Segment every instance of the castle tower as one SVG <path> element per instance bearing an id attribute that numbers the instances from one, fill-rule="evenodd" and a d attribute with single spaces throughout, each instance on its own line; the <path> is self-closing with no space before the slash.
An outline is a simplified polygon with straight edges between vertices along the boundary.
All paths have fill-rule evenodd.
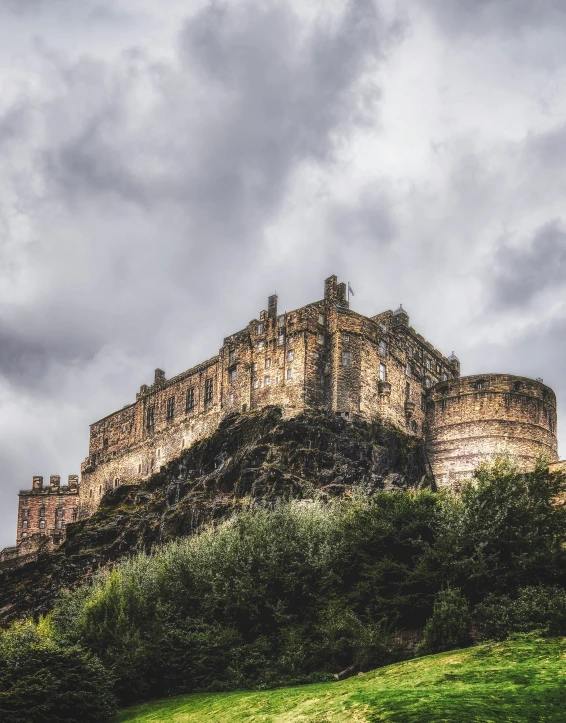
<path id="1" fill-rule="evenodd" d="M 538 457 L 545 456 L 550 462 L 557 461 L 556 414 L 556 399 L 553 390 L 537 380 L 505 374 L 490 374 L 456 378 L 437 384 L 432 390 L 427 403 L 427 449 L 437 486 L 457 489 L 462 480 L 469 478 L 480 463 L 491 459 L 498 454 L 511 454 L 524 471 L 532 470 Z"/>

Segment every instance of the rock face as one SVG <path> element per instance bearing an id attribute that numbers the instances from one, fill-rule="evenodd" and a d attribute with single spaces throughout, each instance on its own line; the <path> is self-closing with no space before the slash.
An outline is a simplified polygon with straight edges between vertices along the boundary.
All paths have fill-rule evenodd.
<path id="1" fill-rule="evenodd" d="M 124 485 L 106 493 L 98 510 L 92 517 L 67 526 L 67 539 L 57 551 L 43 554 L 18 569 L 0 571 L 0 621 L 5 623 L 29 614 L 36 615 L 48 611 L 61 589 L 89 579 L 97 568 L 137 551 L 148 551 L 155 545 L 198 532 L 204 525 L 226 518 L 247 503 L 271 504 L 280 499 L 327 499 L 337 496 L 348 496 L 355 490 L 371 495 L 378 489 L 404 489 L 432 484 L 422 440 L 379 422 L 345 421 L 342 417 L 323 411 L 310 411 L 289 419 L 283 419 L 281 408 L 267 407 L 260 411 L 227 417 L 213 434 L 190 447 L 177 459 L 170 462 L 148 480 L 137 485 Z"/>

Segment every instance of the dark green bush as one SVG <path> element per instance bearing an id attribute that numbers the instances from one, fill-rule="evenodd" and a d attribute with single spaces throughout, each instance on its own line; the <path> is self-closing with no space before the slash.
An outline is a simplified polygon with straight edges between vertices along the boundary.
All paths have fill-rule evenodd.
<path id="1" fill-rule="evenodd" d="M 544 586 L 536 587 L 531 586 L 520 589 L 516 597 L 489 595 L 483 603 L 477 607 L 476 612 L 477 621 L 486 637 L 502 640 L 514 633 L 523 633 L 538 630 L 541 634 L 551 636 L 566 635 L 566 590 L 556 587 L 548 587 Z"/>
<path id="2" fill-rule="evenodd" d="M 99 660 L 79 647 L 62 645 L 54 641 L 47 621 L 43 621 L 37 626 L 30 622 L 14 625 L 0 635 L 0 720 L 4 723 L 57 723 L 64 721 L 71 723 L 101 723 L 111 720 L 116 710 L 116 701 L 113 689 L 113 681 Z"/>
<path id="3" fill-rule="evenodd" d="M 439 593 L 434 604 L 433 614 L 426 624 L 424 630 L 423 641 L 417 646 L 416 655 L 422 655 L 431 654 L 469 646 L 473 643 L 471 635 L 472 621 L 468 602 L 459 589 L 447 589 Z"/>

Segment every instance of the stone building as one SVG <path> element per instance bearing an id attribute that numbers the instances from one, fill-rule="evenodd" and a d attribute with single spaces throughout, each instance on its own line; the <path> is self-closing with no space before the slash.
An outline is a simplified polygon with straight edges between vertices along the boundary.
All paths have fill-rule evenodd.
<path id="1" fill-rule="evenodd" d="M 325 408 L 348 419 L 357 418 L 368 420 L 379 416 L 424 440 L 437 485 L 457 488 L 463 478 L 469 477 L 479 462 L 497 453 L 510 452 L 527 470 L 542 453 L 552 462 L 557 461 L 556 424 L 556 400 L 553 391 L 539 381 L 495 373 L 460 378 L 460 362 L 454 354 L 446 357 L 409 325 L 409 316 L 403 308 L 367 317 L 350 309 L 345 285 L 331 275 L 324 283 L 324 298 L 292 311 L 279 313 L 277 295 L 269 296 L 267 308 L 243 328 L 224 339 L 217 355 L 167 380 L 163 370 L 156 368 L 153 383 L 142 385 L 133 402 L 90 425 L 89 457 L 82 463 L 78 515 L 87 516 L 97 508 L 106 489 L 147 478 L 162 465 L 179 455 L 183 448 L 211 433 L 225 416 L 278 404 L 289 417 L 307 408 Z M 76 512 L 76 482 L 63 502 L 65 521 Z M 20 524 L 18 544 L 24 529 Z"/>

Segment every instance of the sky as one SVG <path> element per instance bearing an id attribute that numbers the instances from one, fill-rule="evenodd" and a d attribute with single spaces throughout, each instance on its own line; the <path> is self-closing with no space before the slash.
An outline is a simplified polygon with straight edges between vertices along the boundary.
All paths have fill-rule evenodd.
<path id="1" fill-rule="evenodd" d="M 369 316 L 404 303 L 414 327 L 448 356 L 454 349 L 466 374 L 500 372 L 543 378 L 558 394 L 560 452 L 566 458 L 566 205 L 566 2 L 557 0 L 226 0 L 0 0 L 0 548 L 15 543 L 17 490 L 30 488 L 32 475 L 77 474 L 88 451 L 88 424 L 134 400 L 140 385 L 152 381 L 155 366 L 172 376 L 217 353 L 224 337 L 244 327 L 277 291 L 282 311 L 322 298 L 324 279 L 332 273 L 353 286 L 352 308 Z"/>

